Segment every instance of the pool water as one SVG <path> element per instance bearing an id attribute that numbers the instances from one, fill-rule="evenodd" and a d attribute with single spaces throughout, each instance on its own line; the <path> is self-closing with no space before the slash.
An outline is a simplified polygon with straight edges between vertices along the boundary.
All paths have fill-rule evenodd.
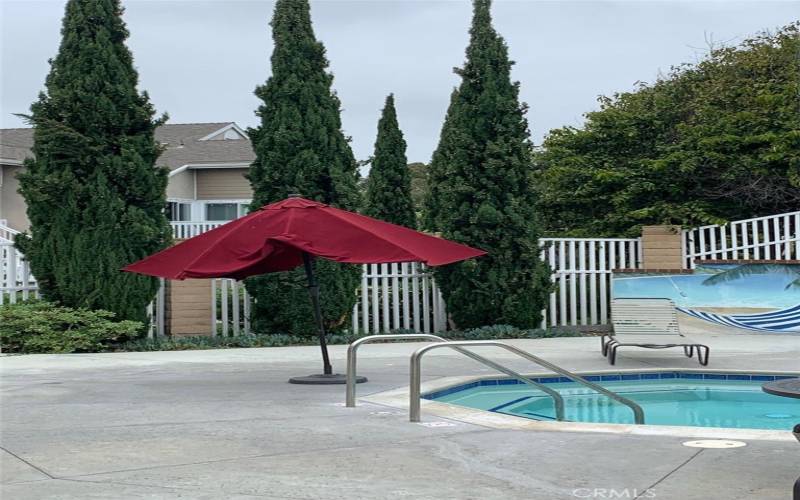
<path id="1" fill-rule="evenodd" d="M 669 380 L 654 379 L 603 381 L 597 383 L 639 404 L 644 412 L 646 425 L 662 425 L 790 430 L 800 421 L 800 400 L 771 395 L 761 391 L 762 380 L 711 380 L 674 378 Z M 556 420 L 552 397 L 528 385 L 518 384 L 513 381 L 499 381 L 501 385 L 480 385 L 453 391 L 444 391 L 431 395 L 428 399 L 504 414 L 544 421 Z M 567 421 L 582 422 L 632 424 L 634 419 L 630 408 L 585 387 L 572 382 L 547 383 L 564 397 L 565 417 Z"/>

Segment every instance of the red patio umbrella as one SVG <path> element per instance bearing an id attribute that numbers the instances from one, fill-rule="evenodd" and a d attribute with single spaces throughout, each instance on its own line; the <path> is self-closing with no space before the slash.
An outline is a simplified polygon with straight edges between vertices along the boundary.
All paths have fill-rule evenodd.
<path id="1" fill-rule="evenodd" d="M 421 262 L 431 266 L 444 265 L 484 255 L 483 251 L 403 227 L 299 197 L 294 197 L 263 207 L 243 217 L 180 243 L 125 267 L 124 271 L 171 279 L 200 278 L 230 278 L 239 280 L 253 275 L 290 270 L 304 263 L 322 351 L 324 374 L 292 379 L 294 383 L 343 383 L 342 376 L 332 375 L 319 302 L 319 289 L 313 273 L 312 258 L 316 256 L 339 262 L 361 264 L 403 262 Z"/>

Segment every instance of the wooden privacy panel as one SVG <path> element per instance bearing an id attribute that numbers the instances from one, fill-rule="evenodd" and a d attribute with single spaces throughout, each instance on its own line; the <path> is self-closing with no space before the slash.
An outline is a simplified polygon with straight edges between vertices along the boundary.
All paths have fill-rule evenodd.
<path id="1" fill-rule="evenodd" d="M 212 308 L 210 280 L 199 279 L 197 280 L 172 280 L 168 281 L 167 321 L 169 333 L 174 336 L 193 335 L 212 335 L 214 332 L 212 328 L 211 316 Z"/>
<path id="2" fill-rule="evenodd" d="M 641 239 L 643 262 L 642 267 L 646 269 L 681 269 L 683 264 L 682 250 L 681 227 L 672 225 L 659 225 L 657 226 L 644 226 L 642 229 L 642 239 Z"/>

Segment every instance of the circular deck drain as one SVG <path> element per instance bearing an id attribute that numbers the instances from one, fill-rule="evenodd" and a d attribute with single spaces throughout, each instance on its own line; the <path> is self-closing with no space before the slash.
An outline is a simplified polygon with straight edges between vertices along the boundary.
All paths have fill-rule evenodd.
<path id="1" fill-rule="evenodd" d="M 687 441 L 682 443 L 684 446 L 698 448 L 714 448 L 718 449 L 729 448 L 736 448 L 746 446 L 746 443 L 740 441 L 708 439 L 710 440 L 703 440 Z"/>

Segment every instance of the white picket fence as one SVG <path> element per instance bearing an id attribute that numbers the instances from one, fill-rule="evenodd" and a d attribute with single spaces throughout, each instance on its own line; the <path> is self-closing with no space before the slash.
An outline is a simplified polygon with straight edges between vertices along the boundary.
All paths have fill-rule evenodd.
<path id="1" fill-rule="evenodd" d="M 641 268 L 641 247 L 639 239 L 546 238 L 541 240 L 543 258 L 552 268 L 552 280 L 558 284 L 558 291 L 551 294 L 543 326 L 596 325 L 607 323 L 611 293 L 610 275 L 614 268 Z M 352 311 L 351 321 L 353 334 L 384 333 L 399 329 L 428 333 L 446 330 L 448 325 L 446 306 L 434 279 L 424 265 L 416 263 L 364 264 L 361 285 L 358 291 L 358 301 Z M 237 291 L 242 285 L 232 280 L 215 280 L 216 302 L 223 304 L 213 308 L 214 324 L 219 325 L 217 333 L 223 335 L 249 332 L 250 297 Z"/>
<path id="2" fill-rule="evenodd" d="M 430 333 L 447 330 L 447 315 L 444 300 L 429 271 L 424 265 L 417 263 L 392 263 L 363 265 L 362 283 L 358 292 L 359 300 L 354 307 L 352 314 L 352 331 L 357 334 L 382 333 L 400 329 L 426 333 Z"/>
<path id="3" fill-rule="evenodd" d="M 166 334 L 166 283 L 164 279 L 159 278 L 160 285 L 155 298 L 147 307 L 146 311 L 149 322 L 147 333 L 147 338 L 162 337 Z"/>
<path id="4" fill-rule="evenodd" d="M 357 293 L 359 298 L 352 312 L 351 323 L 353 333 L 381 333 L 401 329 L 429 333 L 445 330 L 447 326 L 446 310 L 441 294 L 428 270 L 423 265 L 414 263 L 364 265 L 361 286 Z M 212 284 L 212 324 L 216 325 L 213 335 L 232 336 L 251 333 L 250 316 L 252 301 L 242 282 L 228 279 L 213 279 Z"/>
<path id="5" fill-rule="evenodd" d="M 212 335 L 235 336 L 243 334 L 247 335 L 251 334 L 250 323 L 250 315 L 252 300 L 242 282 L 230 279 L 211 279 L 211 289 L 212 311 L 211 320 L 213 326 Z"/>
<path id="6" fill-rule="evenodd" d="M 642 247 L 640 239 L 598 238 L 544 238 L 540 240 L 541 257 L 552 269 L 552 281 L 557 284 L 557 290 L 551 294 L 544 311 L 543 327 L 602 325 L 608 323 L 611 294 L 611 274 L 613 269 L 642 268 Z M 446 306 L 432 277 L 423 265 L 414 263 L 364 265 L 357 303 L 352 312 L 351 324 L 354 333 L 380 333 L 401 329 L 422 332 L 435 332 L 447 329 Z M 720 259 L 800 259 L 800 211 L 731 222 L 725 225 L 700 227 L 682 231 L 685 268 L 693 268 L 697 260 Z M 250 333 L 250 319 L 251 300 L 242 284 L 233 280 L 212 280 L 212 321 L 219 335 L 237 335 Z M 16 232 L 0 225 L 0 304 L 37 296 L 37 287 L 26 262 L 10 241 Z M 164 287 L 148 309 L 152 319 L 150 336 L 163 335 L 165 328 Z M 176 222 L 171 224 L 175 238 L 192 237 L 219 226 L 216 222 Z"/>
<path id="7" fill-rule="evenodd" d="M 25 300 L 38 297 L 38 286 L 34 278 L 30 272 L 29 264 L 21 253 L 14 247 L 13 242 L 6 238 L 0 236 L 0 305 L 7 303 L 15 303 L 19 300 Z"/>
<path id="8" fill-rule="evenodd" d="M 552 280 L 559 284 L 559 290 L 551 295 L 544 326 L 585 325 L 603 324 L 607 321 L 611 270 L 615 268 L 639 267 L 641 260 L 639 239 L 628 239 L 542 238 L 542 258 L 549 263 L 553 271 Z M 359 299 L 352 312 L 351 324 L 354 333 L 381 333 L 401 329 L 427 333 L 445 330 L 447 326 L 446 305 L 434 280 L 423 264 L 411 263 L 363 265 L 362 285 L 358 292 Z M 212 280 L 212 324 L 216 325 L 215 333 L 224 336 L 250 333 L 250 319 L 251 299 L 240 282 L 226 279 Z M 148 308 L 151 321 L 149 337 L 163 335 L 165 331 L 165 304 L 163 285 L 155 300 Z M 172 223 L 176 237 L 190 237 L 217 226 L 217 223 Z M 29 287 L 22 287 L 18 279 L 14 291 L 26 298 L 36 290 L 35 282 L 31 279 Z M 7 266 L 8 258 L 0 259 Z M 18 252 L 15 260 L 20 261 Z"/>
<path id="9" fill-rule="evenodd" d="M 353 309 L 351 321 L 353 333 L 381 333 L 401 329 L 429 333 L 445 330 L 447 326 L 446 308 L 440 292 L 425 266 L 417 263 L 363 265 L 362 284 L 357 292 L 359 299 Z M 234 336 L 251 333 L 250 318 L 252 300 L 242 282 L 229 279 L 211 279 L 212 310 L 211 321 L 216 326 L 211 335 Z M 160 330 L 155 327 L 151 329 L 153 335 L 158 335 Z"/>
<path id="10" fill-rule="evenodd" d="M 710 225 L 682 231 L 684 254 L 684 268 L 695 268 L 697 260 L 722 259 L 742 259 L 749 260 L 770 259 L 783 260 L 800 259 L 800 211 L 735 221 L 722 225 Z"/>
<path id="11" fill-rule="evenodd" d="M 640 268 L 642 264 L 642 253 L 641 239 L 596 238 L 540 238 L 541 259 L 548 263 L 552 271 L 551 280 L 557 284 L 557 290 L 550 294 L 549 302 L 543 312 L 544 320 L 541 327 L 602 325 L 608 322 L 611 293 L 611 274 L 614 269 Z"/>

